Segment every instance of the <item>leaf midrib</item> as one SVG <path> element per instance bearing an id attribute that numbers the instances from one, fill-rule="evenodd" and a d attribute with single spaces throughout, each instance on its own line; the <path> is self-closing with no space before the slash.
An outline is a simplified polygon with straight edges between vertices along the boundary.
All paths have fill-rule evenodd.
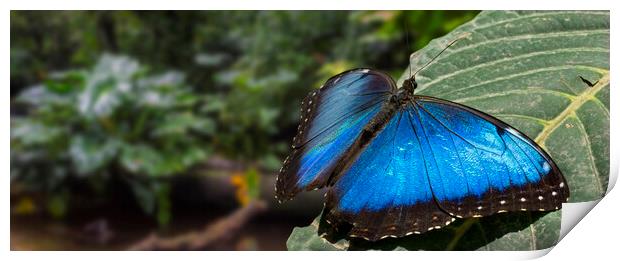
<path id="1" fill-rule="evenodd" d="M 595 98 L 594 95 L 600 91 L 603 87 L 609 84 L 609 71 L 606 71 L 602 78 L 598 81 L 596 85 L 588 89 L 575 97 L 569 105 L 557 116 L 551 120 L 547 124 L 534 140 L 535 142 L 544 147 L 546 141 L 550 135 L 552 133 L 560 126 L 563 121 L 573 113 L 574 113 L 587 101 Z"/>

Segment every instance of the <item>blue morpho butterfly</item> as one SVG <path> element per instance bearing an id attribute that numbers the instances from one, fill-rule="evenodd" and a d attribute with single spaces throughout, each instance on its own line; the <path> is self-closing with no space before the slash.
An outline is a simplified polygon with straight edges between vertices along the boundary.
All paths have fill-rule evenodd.
<path id="1" fill-rule="evenodd" d="M 276 183 L 276 197 L 280 200 L 290 199 L 300 191 L 328 187 L 324 212 L 326 220 L 333 224 L 345 222 L 353 225 L 348 235 L 374 241 L 388 237 L 399 237 L 421 233 L 446 226 L 457 218 L 480 217 L 508 211 L 538 211 L 557 210 L 569 198 L 569 189 L 559 169 L 547 153 L 525 135 L 507 124 L 487 114 L 467 106 L 441 99 L 413 94 L 417 86 L 414 73 L 399 89 L 393 79 L 384 73 L 369 69 L 353 69 L 332 77 L 319 89 L 312 92 L 302 101 L 301 122 L 292 144 L 293 151 L 285 160 Z"/>

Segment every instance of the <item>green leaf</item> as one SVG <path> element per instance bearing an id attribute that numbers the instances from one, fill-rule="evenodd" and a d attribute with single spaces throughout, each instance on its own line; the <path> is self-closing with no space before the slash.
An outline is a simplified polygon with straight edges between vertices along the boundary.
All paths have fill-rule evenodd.
<path id="1" fill-rule="evenodd" d="M 120 160 L 120 162 L 123 168 L 132 173 L 144 173 L 151 176 L 158 176 L 168 174 L 168 169 L 165 165 L 165 156 L 160 152 L 151 146 L 144 144 L 131 145 L 127 144 L 122 149 Z"/>
<path id="2" fill-rule="evenodd" d="M 24 118 L 19 118 L 17 117 L 11 120 L 11 133 L 10 133 L 12 142 L 16 141 L 20 143 L 25 146 L 39 145 L 44 144 L 51 143 L 55 139 L 62 135 L 63 131 L 62 129 L 54 126 L 47 126 L 40 122 L 32 119 Z"/>
<path id="3" fill-rule="evenodd" d="M 156 191 L 158 191 L 154 187 L 154 182 L 136 180 L 129 178 L 125 178 L 126 182 L 130 185 L 131 189 L 134 194 L 136 201 L 144 212 L 149 215 L 154 215 L 157 206 Z"/>
<path id="4" fill-rule="evenodd" d="M 141 180 L 130 177 L 125 177 L 126 181 L 130 186 L 134 195 L 142 210 L 148 215 L 155 216 L 160 226 L 165 226 L 169 224 L 172 218 L 172 202 L 170 198 L 171 194 L 171 186 L 167 181 L 151 180 Z"/>
<path id="5" fill-rule="evenodd" d="M 103 139 L 81 135 L 77 135 L 72 139 L 70 140 L 69 151 L 70 156 L 77 174 L 84 175 L 94 174 L 95 171 L 107 165 L 114 157 L 120 148 L 121 142 L 113 138 Z"/>
<path id="6" fill-rule="evenodd" d="M 551 155 L 567 179 L 571 194 L 570 202 L 580 202 L 598 199 L 606 192 L 609 173 L 609 12 L 585 11 L 533 12 L 489 11 L 480 13 L 474 20 L 435 40 L 412 56 L 411 69 L 406 70 L 399 82 L 427 63 L 451 41 L 469 32 L 467 37 L 457 42 L 415 76 L 418 83 L 417 94 L 433 96 L 468 105 L 497 117 L 517 128 L 533 139 Z M 504 213 L 482 218 L 459 220 L 442 229 L 398 239 L 387 239 L 372 243 L 366 241 L 337 239 L 331 242 L 319 237 L 320 223 L 318 219 L 309 227 L 295 229 L 286 243 L 290 250 L 378 249 L 389 250 L 413 249 L 436 250 L 531 250 L 552 247 L 558 240 L 561 221 L 561 211 L 545 212 Z M 591 87 L 581 80 L 580 76 L 595 84 Z"/>
<path id="7" fill-rule="evenodd" d="M 87 117 L 105 117 L 110 115 L 122 105 L 123 99 L 123 94 L 131 91 L 133 87 L 131 80 L 139 71 L 140 67 L 139 63 L 127 57 L 121 56 L 103 55 L 93 70 L 88 75 L 84 90 L 79 96 L 77 105 L 81 113 Z"/>
<path id="8" fill-rule="evenodd" d="M 533 139 L 549 153 L 567 178 L 571 191 L 571 203 L 598 199 L 606 192 L 609 166 L 609 13 L 586 11 L 564 12 L 483 12 L 473 21 L 457 29 L 448 35 L 432 42 L 424 49 L 416 54 L 411 66 L 414 70 L 426 63 L 445 46 L 447 42 L 466 32 L 472 34 L 447 50 L 435 61 L 415 77 L 418 82 L 418 94 L 438 97 L 471 106 L 497 117 L 520 130 Z M 596 84 L 591 87 L 581 80 L 580 76 Z M 409 73 L 405 72 L 402 81 Z"/>
<path id="9" fill-rule="evenodd" d="M 171 113 L 164 116 L 160 123 L 156 127 L 153 131 L 154 136 L 163 136 L 168 135 L 172 136 L 179 135 L 185 135 L 190 129 L 195 130 L 201 133 L 207 134 L 211 134 L 215 132 L 215 124 L 212 120 L 198 116 L 190 112 L 184 112 L 180 113 Z"/>

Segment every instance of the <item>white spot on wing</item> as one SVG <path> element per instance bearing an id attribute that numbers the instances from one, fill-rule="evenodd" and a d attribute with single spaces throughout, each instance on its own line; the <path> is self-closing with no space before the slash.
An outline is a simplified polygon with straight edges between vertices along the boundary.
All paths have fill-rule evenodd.
<path id="1" fill-rule="evenodd" d="M 543 170 L 546 173 L 550 173 L 548 172 L 552 169 L 551 168 L 548 162 L 544 162 L 542 166 Z"/>

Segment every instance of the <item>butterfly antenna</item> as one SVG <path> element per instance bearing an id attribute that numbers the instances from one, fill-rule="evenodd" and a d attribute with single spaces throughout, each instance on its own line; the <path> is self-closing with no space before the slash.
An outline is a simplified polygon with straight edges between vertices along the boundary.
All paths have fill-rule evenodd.
<path id="1" fill-rule="evenodd" d="M 410 48 L 409 39 L 408 29 L 407 22 L 407 12 L 405 11 L 403 11 L 404 15 L 403 17 L 403 21 L 406 37 L 406 44 L 407 48 Z M 409 71 L 410 77 L 412 76 L 411 59 L 409 59 Z"/>
<path id="2" fill-rule="evenodd" d="M 423 66 L 417 70 L 415 72 L 413 75 L 409 74 L 411 75 L 410 79 L 414 78 L 416 74 L 425 68 L 429 65 L 437 58 L 446 50 L 460 40 L 464 38 L 466 38 L 472 34 L 468 32 L 467 32 L 460 35 L 456 38 L 450 42 L 436 55 L 428 62 Z"/>

